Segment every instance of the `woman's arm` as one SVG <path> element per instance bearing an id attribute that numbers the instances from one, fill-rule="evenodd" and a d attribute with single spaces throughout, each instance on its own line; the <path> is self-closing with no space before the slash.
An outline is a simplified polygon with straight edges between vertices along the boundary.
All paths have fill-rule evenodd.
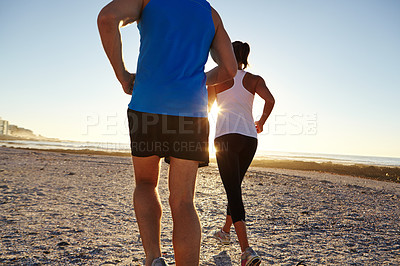
<path id="1" fill-rule="evenodd" d="M 273 96 L 266 85 L 264 80 L 261 76 L 257 76 L 256 90 L 255 91 L 261 98 L 265 100 L 264 108 L 263 109 L 263 113 L 261 117 L 258 121 L 255 122 L 257 133 L 261 133 L 263 130 L 263 126 L 270 115 L 273 109 L 275 102 L 275 100 Z"/>
<path id="2" fill-rule="evenodd" d="M 224 82 L 232 78 L 236 75 L 237 69 L 237 65 L 231 42 L 231 41 L 224 27 L 221 19 L 217 12 L 212 8 L 212 15 L 215 27 L 215 34 L 214 39 L 211 45 L 210 52 L 211 56 L 218 66 L 214 68 L 206 73 L 207 78 L 206 85 L 212 85 Z"/>

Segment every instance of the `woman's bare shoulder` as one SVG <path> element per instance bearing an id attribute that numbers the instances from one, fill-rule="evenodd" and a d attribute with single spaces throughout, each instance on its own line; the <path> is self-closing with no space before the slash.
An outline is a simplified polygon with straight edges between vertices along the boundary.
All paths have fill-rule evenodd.
<path id="1" fill-rule="evenodd" d="M 264 79 L 259 75 L 253 74 L 250 72 L 246 72 L 245 78 L 249 80 L 255 81 L 259 82 L 257 81 L 262 80 Z"/>
<path id="2" fill-rule="evenodd" d="M 243 83 L 244 87 L 253 93 L 255 92 L 255 89 L 258 83 L 263 80 L 261 76 L 253 74 L 249 72 L 246 72 L 246 75 L 244 76 Z"/>

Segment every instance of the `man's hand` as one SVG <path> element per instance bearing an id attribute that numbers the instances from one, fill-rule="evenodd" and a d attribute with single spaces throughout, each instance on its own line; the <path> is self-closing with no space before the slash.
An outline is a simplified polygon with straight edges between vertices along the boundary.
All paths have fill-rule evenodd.
<path id="1" fill-rule="evenodd" d="M 125 93 L 129 95 L 132 95 L 134 82 L 135 80 L 136 74 L 129 73 L 128 71 L 125 71 L 123 75 L 119 80 Z"/>
<path id="2" fill-rule="evenodd" d="M 98 27 L 101 39 L 104 49 L 116 75 L 123 88 L 124 92 L 131 96 L 132 92 L 135 75 L 128 72 L 125 67 L 122 54 L 122 44 L 120 30 L 121 27 L 128 25 L 139 19 L 140 17 L 143 4 L 143 0 L 114 0 L 101 10 L 98 16 Z"/>

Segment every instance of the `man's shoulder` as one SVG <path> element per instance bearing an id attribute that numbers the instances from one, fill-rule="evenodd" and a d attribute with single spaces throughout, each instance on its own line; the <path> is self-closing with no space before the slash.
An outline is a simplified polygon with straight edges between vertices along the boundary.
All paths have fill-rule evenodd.
<path id="1" fill-rule="evenodd" d="M 220 16 L 216 10 L 211 6 L 212 19 L 213 19 L 215 29 L 217 30 L 218 28 L 222 23 L 221 17 Z"/>

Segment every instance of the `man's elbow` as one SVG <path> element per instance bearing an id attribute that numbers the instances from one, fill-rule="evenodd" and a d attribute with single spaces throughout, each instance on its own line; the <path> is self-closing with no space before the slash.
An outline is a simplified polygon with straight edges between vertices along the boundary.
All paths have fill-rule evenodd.
<path id="1" fill-rule="evenodd" d="M 237 66 L 235 65 L 230 65 L 226 68 L 226 72 L 229 77 L 229 79 L 231 79 L 235 77 L 237 72 Z"/>
<path id="2" fill-rule="evenodd" d="M 109 25 L 115 21 L 116 19 L 115 15 L 114 15 L 112 11 L 111 13 L 109 9 L 106 5 L 100 12 L 97 18 L 97 23 L 99 28 L 106 25 Z"/>

